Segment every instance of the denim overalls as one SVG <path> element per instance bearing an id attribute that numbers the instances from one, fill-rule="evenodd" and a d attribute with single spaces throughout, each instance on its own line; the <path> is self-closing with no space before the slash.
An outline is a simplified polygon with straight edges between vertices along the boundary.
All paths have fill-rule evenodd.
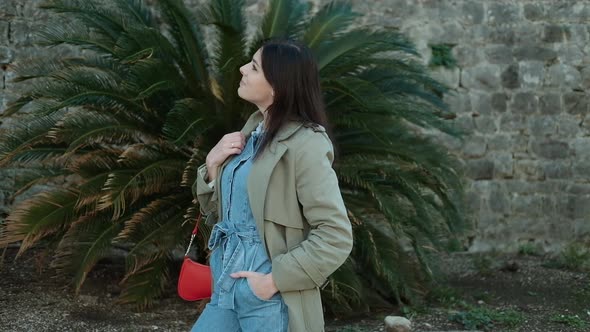
<path id="1" fill-rule="evenodd" d="M 262 300 L 253 293 L 246 278 L 233 279 L 229 274 L 240 271 L 253 271 L 266 274 L 271 272 L 271 263 L 259 237 L 249 201 L 247 190 L 247 180 L 262 132 L 262 122 L 247 141 L 242 153 L 234 157 L 225 167 L 221 176 L 221 201 L 223 210 L 220 222 L 214 226 L 208 245 L 211 252 L 210 262 L 214 283 L 214 287 L 211 299 L 190 332 L 231 332 L 235 331 L 254 332 L 258 331 L 271 332 L 286 332 L 288 328 L 288 318 L 287 307 L 278 291 L 270 300 Z"/>

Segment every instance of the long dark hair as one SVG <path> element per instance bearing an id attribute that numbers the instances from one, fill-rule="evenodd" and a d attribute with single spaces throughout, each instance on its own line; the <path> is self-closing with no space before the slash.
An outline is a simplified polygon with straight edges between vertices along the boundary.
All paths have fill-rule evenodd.
<path id="1" fill-rule="evenodd" d="M 317 62 L 311 50 L 302 43 L 296 41 L 284 39 L 273 39 L 265 42 L 262 46 L 261 58 L 262 62 L 261 66 L 266 79 L 272 87 L 274 92 L 273 102 L 267 110 L 265 133 L 258 150 L 257 157 L 270 143 L 283 125 L 290 121 L 298 121 L 307 124 L 318 124 L 328 129 L 328 124 L 320 84 Z"/>

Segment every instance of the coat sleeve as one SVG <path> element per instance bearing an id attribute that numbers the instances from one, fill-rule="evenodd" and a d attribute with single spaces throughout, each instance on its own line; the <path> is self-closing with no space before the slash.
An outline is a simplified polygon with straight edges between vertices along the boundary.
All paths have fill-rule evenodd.
<path id="1" fill-rule="evenodd" d="M 217 212 L 218 205 L 217 194 L 217 188 L 211 188 L 204 179 L 208 178 L 206 163 L 198 168 L 197 172 L 197 176 L 196 180 L 193 185 L 193 194 L 197 199 L 199 203 L 201 212 L 209 221 L 212 216 L 214 219 Z"/>
<path id="2" fill-rule="evenodd" d="M 332 145 L 323 133 L 314 133 L 297 154 L 295 167 L 296 175 L 297 195 L 302 208 L 303 215 L 311 227 L 308 238 L 286 253 L 274 257 L 272 261 L 272 270 L 273 278 L 278 289 L 282 292 L 309 289 L 322 286 L 336 269 L 343 264 L 351 252 L 353 243 L 352 230 L 339 188 L 336 175 L 332 167 L 333 155 Z"/>

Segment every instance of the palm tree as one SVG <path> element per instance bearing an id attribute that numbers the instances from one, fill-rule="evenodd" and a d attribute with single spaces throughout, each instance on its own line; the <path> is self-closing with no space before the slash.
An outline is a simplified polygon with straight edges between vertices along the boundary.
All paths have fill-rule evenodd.
<path id="1" fill-rule="evenodd" d="M 82 56 L 51 59 L 41 58 L 14 67 L 24 93 L 3 112 L 12 125 L 0 133 L 0 166 L 15 177 L 15 195 L 27 193 L 30 188 L 44 185 L 46 190 L 15 205 L 0 231 L 0 246 L 20 242 L 19 254 L 41 242 L 53 253 L 52 265 L 57 272 L 71 277 L 74 290 L 78 293 L 89 271 L 116 246 L 128 249 L 121 301 L 145 307 L 163 293 L 164 287 L 173 281 L 178 267 L 177 253 L 184 248 L 198 209 L 191 192 L 197 168 L 222 134 L 239 129 L 253 108 L 236 97 L 240 66 L 247 61 L 266 37 L 285 36 L 302 40 L 317 54 L 324 93 L 338 155 L 335 167 L 354 230 L 355 246 L 350 259 L 338 270 L 322 293 L 332 311 L 368 308 L 371 304 L 402 303 L 419 295 L 430 270 L 429 253 L 444 247 L 461 229 L 461 186 L 454 157 L 438 144 L 423 134 L 424 130 L 456 135 L 445 119 L 452 115 L 439 98 L 447 90 L 428 75 L 411 43 L 395 29 L 373 29 L 353 23 L 358 16 L 346 1 L 333 1 L 313 12 L 310 5 L 296 0 L 270 1 L 256 35 L 245 35 L 244 0 L 216 0 L 189 11 L 181 0 L 160 0 L 149 6 L 138 0 L 48 0 L 42 7 L 64 17 L 60 23 L 47 26 L 41 34 L 45 46 L 69 45 L 81 51 Z M 199 251 L 201 259 L 207 234 L 204 230 Z"/>

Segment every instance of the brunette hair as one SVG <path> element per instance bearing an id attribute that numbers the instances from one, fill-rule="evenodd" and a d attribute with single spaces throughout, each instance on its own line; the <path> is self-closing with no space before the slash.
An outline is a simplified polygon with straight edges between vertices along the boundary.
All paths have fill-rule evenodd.
<path id="1" fill-rule="evenodd" d="M 302 43 L 286 39 L 272 39 L 263 43 L 261 52 L 262 68 L 265 77 L 275 92 L 273 102 L 267 110 L 267 114 L 265 134 L 261 142 L 256 155 L 258 157 L 270 143 L 283 125 L 290 121 L 299 121 L 305 124 L 318 124 L 328 129 L 327 118 L 321 90 L 317 63 L 312 51 Z"/>

